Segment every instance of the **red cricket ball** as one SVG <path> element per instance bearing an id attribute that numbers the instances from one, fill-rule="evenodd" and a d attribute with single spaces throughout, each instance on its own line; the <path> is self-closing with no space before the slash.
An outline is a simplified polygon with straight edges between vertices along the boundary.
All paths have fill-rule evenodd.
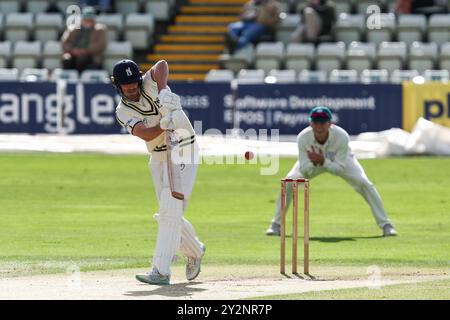
<path id="1" fill-rule="evenodd" d="M 248 152 L 245 152 L 245 158 L 246 160 L 250 160 L 253 159 L 254 155 L 254 153 L 250 151 L 246 151 Z"/>

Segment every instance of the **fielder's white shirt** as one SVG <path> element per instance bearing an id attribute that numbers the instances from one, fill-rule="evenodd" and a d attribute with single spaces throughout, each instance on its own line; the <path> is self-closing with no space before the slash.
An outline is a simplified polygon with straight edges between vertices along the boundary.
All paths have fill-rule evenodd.
<path id="1" fill-rule="evenodd" d="M 162 116 L 159 110 L 161 106 L 159 105 L 157 84 L 152 78 L 149 70 L 143 77 L 143 83 L 140 92 L 140 99 L 138 102 L 129 100 L 123 97 L 122 98 L 116 109 L 116 118 L 120 125 L 124 127 L 131 135 L 135 125 L 141 121 L 147 127 L 153 127 L 159 124 Z M 195 132 L 188 118 L 183 112 L 184 116 L 176 130 L 181 141 L 180 147 L 191 145 L 195 140 Z M 165 141 L 165 132 L 154 139 L 146 142 L 147 148 L 152 157 L 157 157 L 163 159 L 163 155 L 167 149 Z"/>
<path id="2" fill-rule="evenodd" d="M 321 151 L 325 158 L 325 161 L 322 167 L 327 171 L 333 174 L 338 175 L 342 174 L 345 169 L 347 161 L 354 157 L 349 146 L 349 135 L 344 129 L 336 125 L 332 124 L 329 128 L 329 135 L 327 141 L 323 144 L 318 143 L 315 138 L 312 128 L 309 126 L 300 132 L 297 137 L 297 142 L 299 150 L 299 170 L 303 177 L 310 177 L 314 171 L 315 167 L 308 157 L 307 151 L 312 151 L 313 147 L 316 153 Z"/>

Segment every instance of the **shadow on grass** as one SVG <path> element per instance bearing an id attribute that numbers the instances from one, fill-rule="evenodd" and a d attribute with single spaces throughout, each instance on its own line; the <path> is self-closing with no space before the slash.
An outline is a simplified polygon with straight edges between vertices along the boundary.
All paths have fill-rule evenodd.
<path id="1" fill-rule="evenodd" d="M 346 241 L 356 241 L 360 239 L 375 239 L 382 238 L 384 237 L 380 235 L 381 236 L 356 237 L 312 237 L 311 236 L 310 241 L 315 241 L 329 243 L 334 243 Z"/>
<path id="2" fill-rule="evenodd" d="M 337 279 L 318 278 L 309 273 L 288 273 L 284 272 L 286 273 L 281 273 L 281 275 L 288 279 L 294 279 L 296 278 L 304 280 L 313 281 L 333 281 Z"/>
<path id="3" fill-rule="evenodd" d="M 162 296 L 171 297 L 190 297 L 193 293 L 198 292 L 204 291 L 207 289 L 189 287 L 195 285 L 202 283 L 200 282 L 187 282 L 185 283 L 180 283 L 168 285 L 159 285 L 161 286 L 153 285 L 149 285 L 143 284 L 140 286 L 148 288 L 152 288 L 152 290 L 132 291 L 125 292 L 123 296 L 129 296 L 138 297 L 158 295 Z"/>

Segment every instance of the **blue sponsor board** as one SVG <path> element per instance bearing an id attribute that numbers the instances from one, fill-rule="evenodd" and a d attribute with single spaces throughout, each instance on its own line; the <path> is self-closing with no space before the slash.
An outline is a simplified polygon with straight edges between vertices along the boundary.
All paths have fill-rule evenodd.
<path id="1" fill-rule="evenodd" d="M 226 101 L 232 99 L 230 83 L 191 83 L 173 82 L 175 83 L 168 83 L 172 91 L 180 95 L 183 108 L 187 114 L 197 134 L 203 133 L 208 130 L 214 129 L 223 133 L 228 129 L 232 128 L 231 124 L 227 124 L 224 120 L 223 113 Z"/>
<path id="2" fill-rule="evenodd" d="M 68 83 L 65 95 L 59 94 L 55 83 L 47 82 L 0 82 L 0 132 L 17 133 L 55 133 L 60 132 L 72 134 L 116 134 L 125 132 L 115 120 L 115 109 L 120 100 L 120 96 L 111 85 L 100 83 Z M 170 85 L 174 91 L 180 95 L 185 110 L 192 122 L 197 121 L 197 128 L 204 130 L 211 128 L 216 128 L 224 132 L 226 128 L 222 117 L 223 113 L 225 96 L 230 94 L 230 85 L 223 83 L 204 84 L 188 83 L 175 83 Z M 64 102 L 64 109 L 60 108 L 62 98 Z"/>
<path id="3" fill-rule="evenodd" d="M 393 127 L 402 127 L 402 85 L 382 84 L 275 84 L 271 85 L 263 84 L 256 85 L 239 85 L 237 97 L 233 104 L 225 104 L 224 118 L 226 122 L 230 121 L 229 113 L 234 109 L 236 110 L 235 117 L 241 129 L 246 130 L 252 128 L 257 130 L 262 129 L 279 129 L 279 134 L 297 134 L 308 125 L 308 113 L 311 108 L 317 105 L 325 105 L 331 108 L 334 113 L 334 122 L 345 129 L 351 134 L 358 134 L 363 132 L 388 130 Z"/>
<path id="4" fill-rule="evenodd" d="M 379 131 L 402 126 L 402 90 L 400 85 L 376 84 L 369 85 L 355 84 L 304 84 L 262 85 L 240 85 L 236 95 L 232 95 L 229 83 L 187 83 L 175 82 L 170 84 L 172 90 L 181 96 L 182 104 L 198 134 L 211 129 L 224 133 L 235 125 L 244 130 L 253 129 L 279 129 L 279 134 L 296 134 L 308 125 L 308 111 L 314 106 L 320 104 L 329 106 L 335 113 L 334 122 L 346 129 L 351 135 L 369 131 Z M 0 132 L 21 133 L 54 133 L 59 132 L 79 134 L 94 134 L 125 133 L 116 121 L 114 113 L 120 97 L 111 85 L 94 83 L 68 83 L 65 95 L 59 94 L 55 83 L 9 82 L 0 82 Z M 61 113 L 60 102 L 64 98 L 64 114 Z"/>
<path id="5" fill-rule="evenodd" d="M 119 99 L 111 85 L 101 84 L 94 84 L 72 83 L 67 85 L 66 92 L 63 96 L 57 92 L 56 83 L 44 82 L 29 83 L 19 82 L 1 82 L 0 87 L 0 132 L 21 133 L 55 133 L 59 132 L 70 133 L 85 133 L 89 134 L 100 133 L 120 133 L 121 129 L 114 118 L 114 112 Z M 64 108 L 59 107 L 64 100 Z"/>

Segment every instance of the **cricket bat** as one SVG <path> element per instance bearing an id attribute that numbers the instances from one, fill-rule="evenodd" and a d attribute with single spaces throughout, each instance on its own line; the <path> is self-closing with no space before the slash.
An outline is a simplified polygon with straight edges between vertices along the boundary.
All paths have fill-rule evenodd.
<path id="1" fill-rule="evenodd" d="M 173 151 L 177 152 L 177 149 L 179 144 L 179 140 L 177 135 L 174 130 L 166 130 L 166 135 L 167 157 L 167 165 L 168 177 L 171 193 L 173 197 L 179 200 L 184 200 L 184 195 L 182 192 L 181 165 L 180 163 L 174 163 L 172 159 L 172 153 Z"/>

